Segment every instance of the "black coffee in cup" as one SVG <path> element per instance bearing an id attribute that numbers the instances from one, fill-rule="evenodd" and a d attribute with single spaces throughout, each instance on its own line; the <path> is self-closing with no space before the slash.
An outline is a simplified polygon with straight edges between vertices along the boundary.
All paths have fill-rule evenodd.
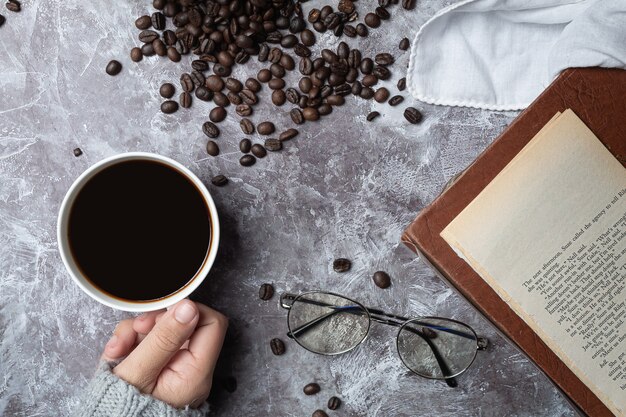
<path id="1" fill-rule="evenodd" d="M 177 292 L 192 280 L 205 262 L 211 241 L 211 220 L 208 206 L 199 189 L 185 175 L 174 168 L 156 161 L 144 160 L 121 161 L 105 168 L 87 181 L 76 197 L 70 209 L 68 228 L 68 237 L 71 254 L 84 277 L 102 291 L 117 298 L 134 301 L 156 300 Z"/>

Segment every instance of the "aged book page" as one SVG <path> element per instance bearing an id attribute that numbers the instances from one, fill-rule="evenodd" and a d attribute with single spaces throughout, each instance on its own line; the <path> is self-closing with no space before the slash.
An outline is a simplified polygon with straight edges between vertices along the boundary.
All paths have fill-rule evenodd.
<path id="1" fill-rule="evenodd" d="M 440 234 L 446 242 L 479 273 L 482 277 L 604 403 L 617 416 L 626 416 L 626 170 L 572 111 L 568 110 L 551 120 L 505 168 Z"/>

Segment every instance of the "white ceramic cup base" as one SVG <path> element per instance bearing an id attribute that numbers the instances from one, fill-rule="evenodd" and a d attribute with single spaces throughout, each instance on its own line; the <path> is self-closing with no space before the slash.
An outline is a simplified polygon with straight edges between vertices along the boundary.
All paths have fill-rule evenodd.
<path id="1" fill-rule="evenodd" d="M 214 202 L 208 190 L 196 175 L 181 164 L 169 158 L 157 154 L 138 152 L 120 154 L 104 159 L 89 168 L 79 176 L 71 186 L 66 194 L 60 207 L 57 224 L 57 238 L 60 254 L 66 268 L 73 280 L 84 292 L 97 301 L 112 308 L 132 312 L 145 312 L 169 307 L 188 296 L 203 282 L 212 266 L 217 254 L 220 236 L 219 220 Z M 155 300 L 143 301 L 126 300 L 109 295 L 93 284 L 83 275 L 72 256 L 68 239 L 68 227 L 70 211 L 76 197 L 84 186 L 91 178 L 104 169 L 118 163 L 134 160 L 144 160 L 155 161 L 168 166 L 174 169 L 183 175 L 196 186 L 207 204 L 211 225 L 211 230 L 209 246 L 205 260 L 201 268 L 187 284 L 175 293 Z"/>

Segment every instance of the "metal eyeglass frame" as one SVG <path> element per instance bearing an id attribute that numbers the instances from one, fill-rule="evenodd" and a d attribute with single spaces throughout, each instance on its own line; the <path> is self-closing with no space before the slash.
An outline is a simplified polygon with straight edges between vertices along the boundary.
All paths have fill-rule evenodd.
<path id="1" fill-rule="evenodd" d="M 488 339 L 477 336 L 473 329 L 467 324 L 451 319 L 431 316 L 425 317 L 408 318 L 384 312 L 380 309 L 365 307 L 360 303 L 342 295 L 323 291 L 312 291 L 299 294 L 283 293 L 280 298 L 281 307 L 289 310 L 287 323 L 289 329 L 288 336 L 305 349 L 314 353 L 329 356 L 333 356 L 347 352 L 357 347 L 367 338 L 372 321 L 400 328 L 396 337 L 396 347 L 401 360 L 408 369 L 419 376 L 430 379 L 444 380 L 449 387 L 456 387 L 457 383 L 455 378 L 467 370 L 473 363 L 477 355 L 477 351 L 486 349 L 488 345 Z M 316 351 L 302 344 L 297 338 L 298 334 L 306 332 L 339 312 L 346 312 L 359 315 L 365 312 L 368 318 L 367 330 L 361 340 L 353 346 L 343 351 L 330 353 Z M 464 368 L 455 374 L 452 374 L 444 359 L 428 336 L 421 331 L 406 326 L 410 324 L 415 324 L 455 334 L 476 341 L 476 350 L 472 359 Z M 442 372 L 443 377 L 436 377 L 420 373 L 411 368 L 405 361 L 400 352 L 398 340 L 402 330 L 407 330 L 421 337 L 428 345 L 432 351 Z M 332 308 L 330 312 L 302 325 L 295 329 L 291 329 L 289 322 L 289 316 L 291 308 L 296 301 Z M 306 296 L 313 294 L 324 294 L 342 298 L 356 304 L 352 306 L 336 306 L 315 300 L 305 299 Z M 419 319 L 440 319 L 460 324 L 471 330 L 471 334 L 426 323 L 419 323 Z"/>

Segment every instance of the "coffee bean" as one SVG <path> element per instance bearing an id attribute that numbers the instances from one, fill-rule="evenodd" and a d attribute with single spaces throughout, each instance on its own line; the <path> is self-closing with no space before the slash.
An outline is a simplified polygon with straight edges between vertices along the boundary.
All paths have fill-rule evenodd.
<path id="1" fill-rule="evenodd" d="M 326 103 L 322 104 L 317 108 L 320 116 L 324 116 L 329 114 L 332 113 L 332 106 Z"/>
<path id="2" fill-rule="evenodd" d="M 321 52 L 321 56 L 327 63 L 331 63 L 336 61 L 339 59 L 337 55 L 332 51 L 328 49 L 323 49 Z"/>
<path id="3" fill-rule="evenodd" d="M 205 87 L 203 86 L 199 86 L 199 87 L 195 89 L 195 96 L 199 99 L 203 101 L 210 101 L 213 97 L 213 93 Z"/>
<path id="4" fill-rule="evenodd" d="M 407 10 L 410 10 L 414 9 L 415 5 L 415 0 L 402 0 L 402 7 Z"/>
<path id="5" fill-rule="evenodd" d="M 351 38 L 352 38 L 356 37 L 357 33 L 356 29 L 354 26 L 347 24 L 345 24 L 343 29 L 343 33 L 347 36 Z"/>
<path id="6" fill-rule="evenodd" d="M 191 74 L 191 78 L 193 82 L 195 87 L 201 86 L 205 84 L 205 77 L 202 73 L 202 72 L 195 70 L 193 70 Z"/>
<path id="7" fill-rule="evenodd" d="M 273 123 L 268 121 L 264 121 L 266 122 L 259 123 L 257 126 L 257 132 L 261 135 L 268 135 L 274 132 L 275 131 L 275 127 Z"/>
<path id="8" fill-rule="evenodd" d="M 286 54 L 283 54 L 279 62 L 280 66 L 285 70 L 292 71 L 295 67 L 295 63 L 293 59 L 290 55 Z"/>
<path id="9" fill-rule="evenodd" d="M 318 32 L 322 33 L 326 31 L 328 29 L 322 20 L 320 20 L 314 23 L 313 24 L 313 28 Z"/>
<path id="10" fill-rule="evenodd" d="M 209 121 L 208 121 L 203 124 L 202 129 L 204 134 L 210 138 L 215 138 L 219 136 L 220 132 L 219 128 L 213 123 Z"/>
<path id="11" fill-rule="evenodd" d="M 257 77 L 258 81 L 265 83 L 269 81 L 270 80 L 272 76 L 271 72 L 267 69 L 263 69 L 258 72 Z"/>
<path id="12" fill-rule="evenodd" d="M 256 157 L 259 158 L 264 158 L 267 154 L 265 147 L 259 144 L 254 144 L 251 149 L 252 154 Z"/>
<path id="13" fill-rule="evenodd" d="M 286 101 L 286 96 L 284 90 L 280 89 L 276 89 L 278 90 L 273 91 L 271 98 L 273 104 L 277 106 L 282 106 Z"/>
<path id="14" fill-rule="evenodd" d="M 387 288 L 391 285 L 391 281 L 389 276 L 386 272 L 382 271 L 378 271 L 373 274 L 373 280 L 376 286 L 383 289 Z"/>
<path id="15" fill-rule="evenodd" d="M 166 56 L 167 54 L 167 48 L 163 42 L 159 39 L 155 39 L 152 43 L 152 46 L 155 52 L 158 56 Z"/>
<path id="16" fill-rule="evenodd" d="M 8 10 L 14 12 L 20 12 L 21 10 L 21 5 L 19 1 L 15 0 L 9 0 L 5 5 Z"/>
<path id="17" fill-rule="evenodd" d="M 209 114 L 209 118 L 212 122 L 217 123 L 221 122 L 222 121 L 226 118 L 227 113 L 224 107 L 219 106 L 212 109 Z"/>
<path id="18" fill-rule="evenodd" d="M 336 28 L 342 23 L 342 19 L 341 15 L 335 12 L 334 12 L 332 13 L 331 13 L 324 19 L 324 23 L 329 30 L 332 30 Z"/>
<path id="19" fill-rule="evenodd" d="M 135 24 L 136 28 L 140 30 L 144 30 L 148 29 L 152 26 L 152 22 L 150 16 L 145 15 L 136 19 Z"/>
<path id="20" fill-rule="evenodd" d="M 264 145 L 267 150 L 274 152 L 278 151 L 282 149 L 282 143 L 279 139 L 273 138 L 269 138 L 265 140 Z"/>
<path id="21" fill-rule="evenodd" d="M 273 297 L 274 293 L 274 288 L 271 284 L 265 283 L 260 286 L 259 293 L 259 297 L 260 299 L 265 301 L 269 300 Z"/>
<path id="22" fill-rule="evenodd" d="M 191 107 L 192 99 L 190 93 L 184 91 L 180 94 L 179 98 L 179 102 L 180 106 L 184 108 L 188 108 Z"/>
<path id="23" fill-rule="evenodd" d="M 315 44 L 316 38 L 314 34 L 311 30 L 307 29 L 304 29 L 300 34 L 300 39 L 303 45 L 307 47 L 313 46 Z"/>
<path id="24" fill-rule="evenodd" d="M 219 148 L 218 144 L 214 141 L 213 140 L 209 140 L 207 143 L 206 148 L 207 153 L 211 156 L 217 156 L 219 153 Z"/>
<path id="25" fill-rule="evenodd" d="M 314 121 L 318 120 L 320 116 L 318 111 L 316 108 L 312 107 L 306 107 L 302 112 L 304 119 L 308 121 Z"/>
<path id="26" fill-rule="evenodd" d="M 345 100 L 343 96 L 339 95 L 330 95 L 326 100 L 328 104 L 335 106 L 340 106 L 344 104 L 345 102 Z"/>
<path id="27" fill-rule="evenodd" d="M 283 54 L 280 48 L 275 47 L 270 50 L 270 52 L 268 58 L 273 64 L 278 63 L 282 57 Z"/>
<path id="28" fill-rule="evenodd" d="M 381 114 L 377 111 L 373 111 L 369 113 L 366 118 L 367 121 L 372 121 L 377 118 Z"/>
<path id="29" fill-rule="evenodd" d="M 362 61 L 362 55 L 360 51 L 356 49 L 354 49 L 350 51 L 347 62 L 349 67 L 355 69 L 359 68 Z"/>
<path id="30" fill-rule="evenodd" d="M 244 134 L 253 134 L 255 130 L 254 123 L 253 125 L 252 121 L 246 118 L 243 118 L 240 122 L 240 127 Z"/>
<path id="31" fill-rule="evenodd" d="M 281 141 L 285 141 L 289 140 L 293 138 L 299 134 L 299 130 L 292 128 L 290 128 L 283 132 L 279 135 L 279 140 Z"/>
<path id="32" fill-rule="evenodd" d="M 344 258 L 338 258 L 333 261 L 333 268 L 335 272 L 341 273 L 349 271 L 351 267 L 351 263 L 348 259 Z"/>
<path id="33" fill-rule="evenodd" d="M 132 61 L 135 62 L 140 62 L 143 58 L 143 54 L 140 48 L 139 47 L 135 47 L 131 49 L 130 56 Z"/>
<path id="34" fill-rule="evenodd" d="M 341 403 L 341 401 L 338 397 L 334 396 L 328 400 L 328 404 L 327 405 L 330 410 L 336 410 L 340 407 Z"/>
<path id="35" fill-rule="evenodd" d="M 213 101 L 217 106 L 226 107 L 230 105 L 230 101 L 226 95 L 220 92 L 215 92 L 213 96 Z"/>
<path id="36" fill-rule="evenodd" d="M 270 67 L 270 71 L 273 76 L 279 78 L 285 77 L 284 76 L 286 72 L 284 68 L 281 65 L 277 64 L 272 64 Z"/>
<path id="37" fill-rule="evenodd" d="M 365 16 L 364 21 L 366 25 L 372 28 L 377 28 L 380 26 L 381 22 L 380 18 L 377 14 L 373 13 L 369 13 Z"/>
<path id="38" fill-rule="evenodd" d="M 317 22 L 320 18 L 320 10 L 315 8 L 313 8 L 309 13 L 308 17 L 308 21 L 313 24 L 313 23 Z"/>
<path id="39" fill-rule="evenodd" d="M 260 82 L 252 78 L 248 78 L 245 83 L 245 87 L 251 91 L 254 92 L 259 92 L 262 88 Z"/>
<path id="40" fill-rule="evenodd" d="M 321 9 L 320 14 L 320 18 L 323 20 L 330 14 L 333 12 L 333 8 L 329 5 L 326 5 Z"/>
<path id="41" fill-rule="evenodd" d="M 324 411 L 319 409 L 315 411 L 314 411 L 312 415 L 312 417 L 329 417 L 327 413 Z"/>
<path id="42" fill-rule="evenodd" d="M 375 75 L 369 74 L 365 76 L 364 76 L 361 81 L 363 86 L 370 87 L 374 86 L 378 82 L 378 78 Z"/>
<path id="43" fill-rule="evenodd" d="M 253 112 L 253 110 L 251 106 L 247 104 L 239 104 L 241 105 L 237 105 L 235 110 L 237 114 L 243 117 L 245 117 L 250 116 Z"/>
<path id="44" fill-rule="evenodd" d="M 377 7 L 375 10 L 376 15 L 381 19 L 383 20 L 387 20 L 390 18 L 390 14 L 388 10 L 384 7 Z"/>
<path id="45" fill-rule="evenodd" d="M 109 75 L 114 76 L 120 73 L 122 68 L 122 67 L 121 63 L 116 60 L 112 60 L 107 64 L 106 69 L 106 73 Z"/>
<path id="46" fill-rule="evenodd" d="M 232 71 L 231 67 L 229 66 L 225 66 L 219 63 L 215 63 L 213 67 L 213 72 L 217 75 L 224 77 L 226 77 L 230 75 Z"/>
<path id="47" fill-rule="evenodd" d="M 306 75 L 310 75 L 313 71 L 313 64 L 309 57 L 305 57 L 300 60 L 299 66 L 299 70 L 301 74 Z"/>
<path id="48" fill-rule="evenodd" d="M 305 20 L 300 17 L 296 16 L 291 19 L 289 27 L 289 31 L 292 33 L 299 33 L 306 28 L 306 24 Z"/>
<path id="49" fill-rule="evenodd" d="M 83 153 L 81 149 L 79 148 L 75 148 L 73 151 L 73 155 L 76 157 L 78 157 L 82 155 Z"/>
<path id="50" fill-rule="evenodd" d="M 278 90 L 284 88 L 286 84 L 285 81 L 281 78 L 274 78 L 268 82 L 268 86 L 273 90 Z"/>
<path id="51" fill-rule="evenodd" d="M 373 89 L 369 87 L 363 87 L 360 94 L 360 97 L 367 100 L 373 98 L 375 93 Z"/>
<path id="52" fill-rule="evenodd" d="M 164 113 L 169 114 L 173 113 L 177 111 L 179 106 L 178 103 L 172 100 L 165 100 L 161 105 L 161 111 Z"/>
<path id="53" fill-rule="evenodd" d="M 235 64 L 234 60 L 233 55 L 226 51 L 222 51 L 217 54 L 218 63 L 225 67 L 231 67 Z"/>
<path id="54" fill-rule="evenodd" d="M 308 383 L 303 389 L 304 394 L 307 395 L 314 395 L 320 392 L 321 389 L 318 383 Z"/>
<path id="55" fill-rule="evenodd" d="M 165 16 L 160 12 L 156 12 L 152 14 L 151 19 L 151 23 L 154 28 L 158 30 L 164 30 L 166 22 L 165 21 Z"/>
<path id="56" fill-rule="evenodd" d="M 242 156 L 239 161 L 242 166 L 248 167 L 253 165 L 256 163 L 256 159 L 253 155 L 247 154 L 243 156 Z"/>
<path id="57" fill-rule="evenodd" d="M 190 74 L 186 73 L 182 74 L 180 80 L 181 86 L 185 92 L 192 92 L 195 86 L 193 81 L 191 78 Z"/>
<path id="58" fill-rule="evenodd" d="M 304 123 L 304 118 L 303 114 L 301 110 L 297 108 L 295 108 L 290 111 L 290 115 L 292 120 L 295 124 L 300 124 Z"/>
<path id="59" fill-rule="evenodd" d="M 243 87 L 242 83 L 238 80 L 233 78 L 228 77 L 226 81 L 225 86 L 227 89 L 231 91 L 236 93 L 240 92 L 243 88 Z"/>
<path id="60" fill-rule="evenodd" d="M 360 64 L 360 70 L 362 74 L 367 75 L 372 73 L 374 66 L 374 62 L 369 58 L 363 58 Z"/>
<path id="61" fill-rule="evenodd" d="M 224 87 L 224 82 L 221 77 L 220 77 L 216 75 L 211 75 L 205 79 L 205 86 L 210 90 L 214 92 L 216 92 L 221 91 Z"/>
<path id="62" fill-rule="evenodd" d="M 366 37 L 368 34 L 368 30 L 367 26 L 362 23 L 358 23 L 356 27 L 356 32 L 359 36 L 364 37 Z"/>
<path id="63" fill-rule="evenodd" d="M 165 30 L 162 35 L 163 36 L 163 40 L 167 46 L 174 46 L 176 42 L 178 39 L 175 33 L 171 30 Z"/>
<path id="64" fill-rule="evenodd" d="M 397 95 L 395 96 L 394 96 L 390 99 L 389 100 L 388 104 L 392 106 L 395 106 L 403 102 L 404 98 L 403 96 Z"/>
<path id="65" fill-rule="evenodd" d="M 238 105 L 242 104 L 242 100 L 240 96 L 235 93 L 231 91 L 230 90 L 227 94 L 227 97 L 231 104 Z"/>
<path id="66" fill-rule="evenodd" d="M 298 39 L 295 35 L 291 34 L 290 34 L 283 37 L 280 42 L 281 46 L 285 48 L 292 48 L 298 43 Z"/>
<path id="67" fill-rule="evenodd" d="M 373 69 L 372 74 L 377 76 L 380 80 L 387 80 L 391 75 L 390 71 L 385 67 L 383 66 L 378 65 Z"/>
<path id="68" fill-rule="evenodd" d="M 389 97 L 390 93 L 389 92 L 385 87 L 382 87 L 375 91 L 374 98 L 377 102 L 382 103 L 386 101 Z"/>
<path id="69" fill-rule="evenodd" d="M 212 184 L 216 186 L 221 187 L 227 184 L 228 182 L 228 178 L 223 175 L 217 175 L 211 179 Z"/>
<path id="70" fill-rule="evenodd" d="M 402 50 L 406 50 L 409 48 L 410 44 L 410 43 L 409 39 L 405 37 L 405 38 L 402 39 L 399 44 L 399 49 Z"/>
<path id="71" fill-rule="evenodd" d="M 300 93 L 299 95 L 298 91 L 293 88 L 288 88 L 286 91 L 286 100 L 293 104 L 297 104 L 300 98 Z"/>
<path id="72" fill-rule="evenodd" d="M 299 89 L 304 93 L 309 93 L 309 92 L 313 86 L 311 79 L 312 78 L 306 77 L 302 77 L 299 82 L 298 85 Z"/>
<path id="73" fill-rule="evenodd" d="M 258 56 L 258 61 L 260 62 L 264 62 L 268 60 L 270 50 L 269 46 L 265 43 L 261 44 Z"/>
<path id="74" fill-rule="evenodd" d="M 171 62 L 178 62 L 181 60 L 181 56 L 180 53 L 173 47 L 171 46 L 167 48 L 167 55 Z"/>
<path id="75" fill-rule="evenodd" d="M 270 346 L 271 350 L 274 355 L 281 355 L 285 353 L 285 346 L 282 340 L 277 338 L 275 338 L 270 341 Z"/>
<path id="76" fill-rule="evenodd" d="M 243 89 L 239 94 L 244 103 L 251 105 L 257 104 L 258 100 L 258 98 L 256 94 L 252 91 L 247 89 Z"/>
<path id="77" fill-rule="evenodd" d="M 352 85 L 351 89 L 351 93 L 356 96 L 360 95 L 362 89 L 362 85 L 359 81 L 355 81 Z"/>
<path id="78" fill-rule="evenodd" d="M 349 69 L 347 62 L 347 60 L 342 58 L 341 60 L 334 62 L 330 64 L 330 68 L 332 73 L 342 76 L 346 75 Z"/>
<path id="79" fill-rule="evenodd" d="M 393 56 L 391 54 L 387 53 L 380 53 L 375 56 L 375 63 L 379 65 L 382 65 L 387 66 L 393 64 L 394 60 Z"/>
<path id="80" fill-rule="evenodd" d="M 407 107 L 404 112 L 404 116 L 406 120 L 413 124 L 416 124 L 421 122 L 423 118 L 423 115 L 416 108 L 412 107 Z"/>
<path id="81" fill-rule="evenodd" d="M 397 84 L 397 87 L 399 91 L 404 91 L 406 87 L 406 78 L 404 77 L 400 79 Z"/>
<path id="82" fill-rule="evenodd" d="M 138 37 L 141 42 L 146 43 L 152 43 L 154 40 L 159 38 L 159 34 L 153 30 L 143 30 L 139 35 Z"/>
<path id="83" fill-rule="evenodd" d="M 242 153 L 249 153 L 252 145 L 250 139 L 244 138 L 239 143 L 239 148 Z"/>

